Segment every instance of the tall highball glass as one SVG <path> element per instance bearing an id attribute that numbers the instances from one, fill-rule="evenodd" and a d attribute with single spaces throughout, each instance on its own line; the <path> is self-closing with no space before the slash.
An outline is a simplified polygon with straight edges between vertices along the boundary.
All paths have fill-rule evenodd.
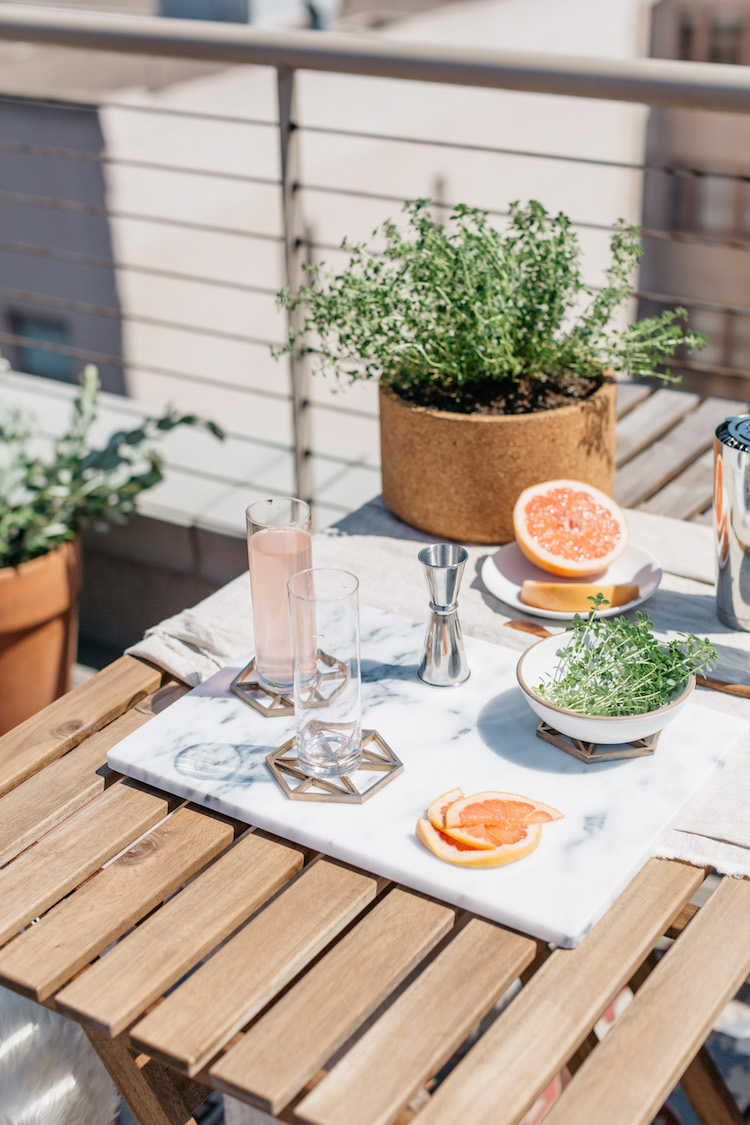
<path id="1" fill-rule="evenodd" d="M 300 768 L 315 776 L 336 776 L 353 771 L 360 765 L 362 754 L 360 640 L 357 578 L 347 571 L 321 568 L 304 570 L 291 578 L 288 584 L 290 616 L 294 658 L 294 701 L 297 751 Z M 311 661 L 309 643 L 310 635 L 314 636 L 315 658 Z"/>
<path id="2" fill-rule="evenodd" d="M 292 640 L 290 632 L 287 583 L 294 574 L 311 566 L 310 508 L 304 501 L 290 497 L 275 497 L 257 501 L 246 508 L 247 534 L 255 645 L 255 672 L 262 686 L 273 692 L 290 693 L 293 686 Z M 308 637 L 308 652 L 313 643 Z"/>

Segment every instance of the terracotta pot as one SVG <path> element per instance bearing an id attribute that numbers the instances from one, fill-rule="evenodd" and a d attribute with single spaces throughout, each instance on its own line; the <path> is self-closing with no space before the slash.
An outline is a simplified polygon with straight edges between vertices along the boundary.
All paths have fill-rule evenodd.
<path id="1" fill-rule="evenodd" d="M 438 537 L 480 543 L 504 543 L 513 539 L 512 509 L 522 489 L 548 479 L 569 478 L 591 483 L 611 495 L 614 483 L 615 415 L 616 384 L 607 381 L 591 397 L 561 408 L 526 414 L 488 416 L 459 414 L 415 406 L 403 400 L 392 389 L 380 386 L 380 423 L 383 495 L 386 505 L 404 522 Z"/>
<path id="2" fill-rule="evenodd" d="M 77 642 L 77 603 L 81 579 L 81 557 L 80 540 L 76 539 L 47 554 L 15 567 L 0 568 L 0 734 L 5 733 L 69 690 Z"/>

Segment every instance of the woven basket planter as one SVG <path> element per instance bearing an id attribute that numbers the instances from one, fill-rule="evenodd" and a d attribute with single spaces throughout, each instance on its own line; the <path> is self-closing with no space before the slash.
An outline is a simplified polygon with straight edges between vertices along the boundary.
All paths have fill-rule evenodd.
<path id="1" fill-rule="evenodd" d="M 386 505 L 404 522 L 437 537 L 476 543 L 504 543 L 513 539 L 512 513 L 515 500 L 524 488 L 548 479 L 569 478 L 592 484 L 611 495 L 614 482 L 615 452 L 615 383 L 607 382 L 588 398 L 570 405 L 537 413 L 489 416 L 460 414 L 413 406 L 384 385 L 380 387 L 380 421 L 383 494 Z"/>

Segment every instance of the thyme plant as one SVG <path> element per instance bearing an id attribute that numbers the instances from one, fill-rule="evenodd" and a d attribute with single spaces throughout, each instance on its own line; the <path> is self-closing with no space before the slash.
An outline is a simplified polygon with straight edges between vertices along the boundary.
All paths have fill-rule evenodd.
<path id="1" fill-rule="evenodd" d="M 344 241 L 341 247 L 350 254 L 348 264 L 337 274 L 318 264 L 307 267 L 308 281 L 296 293 L 280 292 L 280 305 L 299 312 L 298 326 L 278 355 L 297 347 L 312 354 L 314 370 L 348 380 L 378 378 L 408 400 L 463 412 L 512 406 L 557 390 L 567 399 L 585 397 L 599 385 L 604 370 L 626 371 L 635 378 L 656 375 L 659 364 L 683 344 L 687 350 L 703 347 L 706 338 L 686 330 L 686 311 L 680 308 L 638 321 L 621 332 L 609 327 L 614 314 L 632 294 L 632 274 L 641 254 L 638 228 L 621 221 L 614 226 L 610 244 L 611 258 L 603 288 L 596 293 L 583 282 L 578 240 L 565 214 L 550 215 L 537 201 L 511 204 L 509 227 L 501 234 L 482 211 L 459 204 L 445 225 L 433 219 L 427 198 L 405 204 L 406 231 L 389 220 L 372 234 L 382 245 L 382 252 Z M 677 381 L 670 373 L 658 373 L 664 381 Z"/>
<path id="2" fill-rule="evenodd" d="M 653 624 L 646 613 L 637 610 L 633 622 L 624 617 L 595 619 L 595 610 L 607 602 L 600 593 L 592 602 L 592 610 L 585 618 L 577 614 L 568 629 L 572 636 L 566 648 L 559 650 L 560 661 L 551 678 L 536 686 L 535 690 L 552 704 L 584 715 L 625 716 L 648 712 L 664 706 L 684 688 L 691 674 L 708 670 L 716 664 L 718 659 L 715 647 L 708 639 L 701 639 L 692 634 L 679 634 L 676 640 L 664 643 L 658 641 L 652 632 Z"/>
<path id="3" fill-rule="evenodd" d="M 202 426 L 221 439 L 224 435 L 217 424 L 171 410 L 147 419 L 133 429 L 114 432 L 102 447 L 92 446 L 89 433 L 97 415 L 100 382 L 97 369 L 89 364 L 80 377 L 80 389 L 74 401 L 70 428 L 55 440 L 50 457 L 38 456 L 32 417 L 4 403 L 0 408 L 0 567 L 15 566 L 53 550 L 89 526 L 104 531 L 110 523 L 125 523 L 135 510 L 137 495 L 163 480 L 162 458 L 155 445 L 161 435 L 181 425 Z"/>

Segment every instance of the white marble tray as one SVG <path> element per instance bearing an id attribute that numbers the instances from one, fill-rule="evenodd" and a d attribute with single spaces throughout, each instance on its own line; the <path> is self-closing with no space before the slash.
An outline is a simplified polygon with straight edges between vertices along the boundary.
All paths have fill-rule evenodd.
<path id="1" fill-rule="evenodd" d="M 465 639 L 472 677 L 458 688 L 430 688 L 416 678 L 426 625 L 362 606 L 362 646 L 364 725 L 378 730 L 405 764 L 404 773 L 362 806 L 293 802 L 283 796 L 268 772 L 264 757 L 294 733 L 292 719 L 265 719 L 231 693 L 229 683 L 249 659 L 223 670 L 111 749 L 108 763 L 119 771 L 520 930 L 567 947 L 575 946 L 614 900 L 717 767 L 744 741 L 747 723 L 692 702 L 662 735 L 654 757 L 587 765 L 535 737 L 536 721 L 515 681 L 515 652 L 472 638 Z M 543 826 L 541 844 L 531 855 L 507 867 L 466 871 L 437 859 L 416 840 L 414 826 L 433 798 L 458 785 L 467 795 L 487 788 L 516 792 L 555 806 L 565 814 L 564 820 Z"/>

